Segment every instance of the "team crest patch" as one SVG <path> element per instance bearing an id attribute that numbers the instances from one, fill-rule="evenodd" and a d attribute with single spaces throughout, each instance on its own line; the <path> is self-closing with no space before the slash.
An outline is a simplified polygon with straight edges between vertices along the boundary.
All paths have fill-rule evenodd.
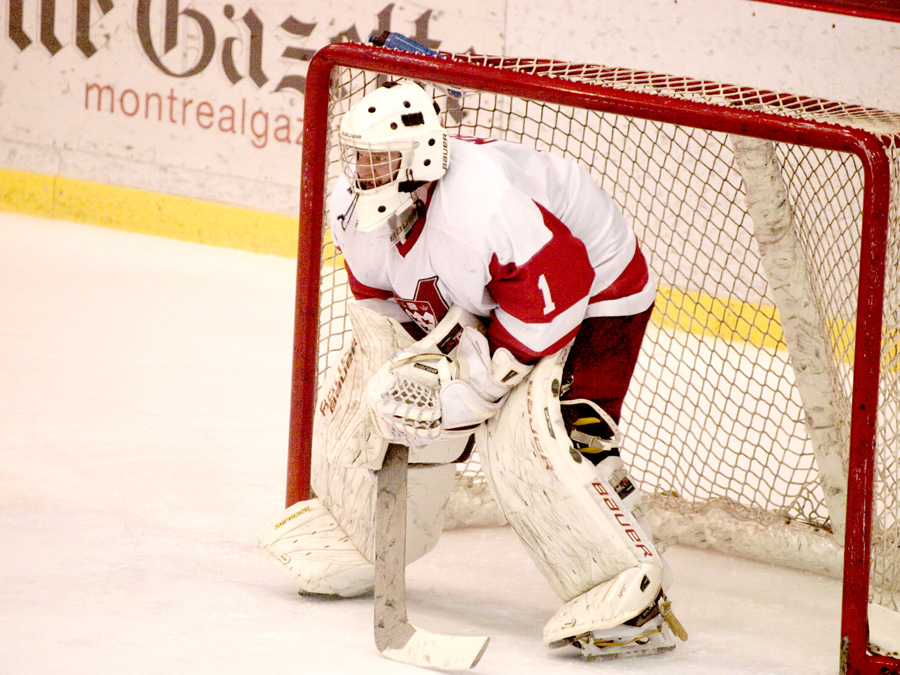
<path id="1" fill-rule="evenodd" d="M 421 329 L 427 333 L 433 330 L 449 309 L 448 303 L 443 299 L 437 286 L 437 276 L 418 281 L 414 298 L 408 299 L 396 297 L 397 302 L 405 312 Z"/>

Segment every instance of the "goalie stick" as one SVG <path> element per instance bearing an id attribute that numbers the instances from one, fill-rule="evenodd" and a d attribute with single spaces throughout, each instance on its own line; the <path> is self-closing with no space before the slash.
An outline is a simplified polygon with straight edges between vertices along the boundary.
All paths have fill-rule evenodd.
<path id="1" fill-rule="evenodd" d="M 470 669 L 476 665 L 488 646 L 489 638 L 457 636 L 434 633 L 417 628 L 407 620 L 405 574 L 408 449 L 405 445 L 390 443 L 382 467 L 378 472 L 377 485 L 375 546 L 374 634 L 377 648 L 387 658 L 412 665 L 442 670 Z"/>

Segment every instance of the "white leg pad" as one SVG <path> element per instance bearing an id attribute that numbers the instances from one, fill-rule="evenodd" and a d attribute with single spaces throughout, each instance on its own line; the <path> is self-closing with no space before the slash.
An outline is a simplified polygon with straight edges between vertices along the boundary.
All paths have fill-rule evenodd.
<path id="1" fill-rule="evenodd" d="M 367 592 L 374 587 L 374 508 L 376 493 L 375 475 L 367 469 L 338 467 L 314 456 L 313 488 L 318 497 L 292 506 L 264 527 L 259 539 L 259 551 L 283 574 L 297 583 L 303 593 L 350 597 Z M 423 556 L 436 545 L 443 526 L 445 509 L 455 474 L 455 465 L 411 466 L 409 472 L 407 530 L 407 564 Z"/>
<path id="2" fill-rule="evenodd" d="M 655 640 L 651 652 L 671 647 L 671 630 L 665 626 L 657 604 L 665 600 L 661 593 L 671 574 L 654 544 L 645 520 L 632 512 L 639 501 L 622 463 L 612 456 L 595 467 L 573 448 L 563 421 L 558 399 L 568 349 L 540 361 L 525 382 L 511 392 L 502 411 L 478 432 L 477 441 L 487 481 L 502 511 L 547 581 L 565 603 L 543 630 L 547 645 L 578 644 L 587 658 L 647 653 L 645 638 Z M 643 628 L 624 624 L 645 621 Z"/>
<path id="3" fill-rule="evenodd" d="M 359 458 L 383 456 L 388 444 L 377 432 L 363 397 L 366 386 L 373 373 L 399 349 L 411 345 L 413 340 L 395 320 L 355 303 L 348 307 L 355 338 L 337 361 L 329 367 L 317 405 L 314 427 L 311 486 L 316 498 L 293 506 L 266 525 L 260 537 L 259 549 L 280 571 L 299 583 L 302 592 L 349 596 L 365 592 L 374 586 L 374 532 L 376 476 Z M 445 510 L 455 474 L 455 465 L 451 464 L 411 466 L 408 474 L 407 563 L 416 560 L 434 547 L 442 530 Z M 411 454 L 413 461 L 427 460 L 434 455 L 456 457 L 462 453 L 467 439 L 462 438 L 426 445 Z"/>
<path id="4" fill-rule="evenodd" d="M 558 398 L 563 367 L 568 349 L 539 362 L 526 381 L 511 392 L 502 411 L 477 434 L 477 445 L 481 454 L 486 478 L 500 507 L 539 569 L 562 600 L 568 601 L 642 563 L 663 566 L 649 535 L 621 502 L 608 482 L 572 447 L 563 421 Z"/>
<path id="5" fill-rule="evenodd" d="M 386 450 L 388 441 L 380 436 L 365 401 L 366 388 L 373 375 L 400 349 L 412 344 L 413 340 L 397 321 L 352 302 L 348 307 L 348 313 L 353 330 L 353 338 L 343 351 L 339 360 L 329 365 L 316 402 L 313 438 L 313 453 L 318 454 L 334 464 L 351 467 L 367 465 L 378 466 Z"/>
<path id="6" fill-rule="evenodd" d="M 374 566 L 354 546 L 347 535 L 318 498 L 296 503 L 264 527 L 258 542 L 258 549 L 281 573 L 298 584 L 301 592 L 349 597 L 365 593 L 374 586 Z"/>
<path id="7" fill-rule="evenodd" d="M 353 341 L 345 350 L 340 360 L 330 366 L 325 378 L 315 413 L 312 456 L 312 490 L 366 559 L 374 561 L 374 509 L 376 485 L 375 475 L 360 458 L 383 457 L 388 441 L 380 436 L 365 401 L 365 390 L 372 377 L 398 350 L 413 345 L 413 340 L 394 319 L 352 302 L 347 308 L 353 330 Z M 441 468 L 431 466 L 411 467 L 409 472 L 408 505 L 409 537 L 407 543 L 408 560 L 414 560 L 423 555 L 435 545 L 443 524 L 443 514 L 455 472 L 455 465 L 451 463 Z M 436 441 L 410 451 L 410 463 L 431 463 L 436 456 L 456 458 L 463 452 L 467 439 L 459 438 L 446 441 Z M 443 328 L 450 333 L 462 310 L 457 308 Z M 425 339 L 441 340 L 440 335 L 436 332 Z"/>
<path id="8" fill-rule="evenodd" d="M 374 560 L 374 522 L 376 491 L 376 474 L 368 469 L 335 466 L 313 456 L 312 488 L 361 553 L 369 560 Z M 408 474 L 407 549 L 407 563 L 411 562 L 423 556 L 435 546 L 443 528 L 445 509 L 452 487 L 456 471 L 455 464 L 410 465 Z"/>

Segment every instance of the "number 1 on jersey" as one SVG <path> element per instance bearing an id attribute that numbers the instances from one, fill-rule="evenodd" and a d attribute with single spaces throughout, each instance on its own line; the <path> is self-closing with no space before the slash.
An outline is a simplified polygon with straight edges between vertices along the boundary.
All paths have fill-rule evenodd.
<path id="1" fill-rule="evenodd" d="M 542 274 L 538 279 L 538 286 L 542 294 L 544 305 L 543 311 L 545 315 L 551 313 L 555 308 L 555 304 L 552 299 L 548 282 L 547 281 L 545 275 Z"/>

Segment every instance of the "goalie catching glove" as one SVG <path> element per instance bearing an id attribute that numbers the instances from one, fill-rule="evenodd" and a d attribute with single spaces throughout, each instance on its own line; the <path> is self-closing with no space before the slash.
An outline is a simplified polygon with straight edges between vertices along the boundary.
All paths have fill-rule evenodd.
<path id="1" fill-rule="evenodd" d="M 504 397 L 529 374 L 531 366 L 519 363 L 506 348 L 497 349 L 491 356 L 487 338 L 480 332 L 478 319 L 455 305 L 430 335 L 408 348 L 402 349 L 374 375 L 367 389 L 367 401 L 380 434 L 389 440 L 414 447 L 440 440 L 469 436 L 482 423 L 496 414 L 502 406 Z"/>

